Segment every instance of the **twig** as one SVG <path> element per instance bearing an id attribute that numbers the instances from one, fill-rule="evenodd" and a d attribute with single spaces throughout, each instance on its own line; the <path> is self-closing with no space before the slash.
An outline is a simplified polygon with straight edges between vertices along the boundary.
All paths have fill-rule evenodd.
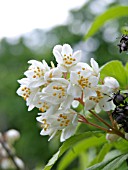
<path id="1" fill-rule="evenodd" d="M 79 116 L 80 119 L 78 120 L 79 122 L 87 124 L 95 127 L 102 130 L 107 132 L 111 132 L 111 130 L 109 129 L 107 129 L 103 127 L 90 122 L 84 117 L 84 116 L 80 115 Z"/>
<path id="2" fill-rule="evenodd" d="M 112 117 L 112 114 L 109 112 L 107 112 L 112 125 L 112 126 L 116 128 L 114 121 Z"/>
<path id="3" fill-rule="evenodd" d="M 113 127 L 106 122 L 100 117 L 92 111 L 90 110 L 89 109 L 90 113 L 91 113 L 99 120 L 111 129 L 110 133 L 114 133 L 118 135 L 119 136 L 120 136 L 125 139 L 124 134 L 122 133 L 118 130 Z"/>

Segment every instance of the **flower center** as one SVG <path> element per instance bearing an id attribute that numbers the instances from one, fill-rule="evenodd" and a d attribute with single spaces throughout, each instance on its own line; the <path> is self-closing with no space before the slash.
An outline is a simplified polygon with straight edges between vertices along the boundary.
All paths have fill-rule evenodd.
<path id="1" fill-rule="evenodd" d="M 41 108 L 38 109 L 42 112 L 44 112 L 49 109 L 49 105 L 45 102 L 41 103 L 40 101 L 38 104 L 43 104 Z"/>
<path id="2" fill-rule="evenodd" d="M 21 89 L 23 93 L 22 96 L 24 99 L 25 100 L 30 96 L 31 92 L 29 88 L 25 87 L 24 87 Z"/>
<path id="3" fill-rule="evenodd" d="M 54 93 L 53 91 L 53 96 L 58 97 L 60 100 L 61 98 L 66 96 L 65 92 L 65 88 L 61 86 L 53 86 L 53 88 L 55 91 Z"/>
<path id="4" fill-rule="evenodd" d="M 78 76 L 81 78 L 78 80 L 78 84 L 83 88 L 88 87 L 90 87 L 91 83 L 90 83 L 88 78 L 84 78 L 83 76 Z M 80 72 L 77 73 L 80 74 Z"/>
<path id="5" fill-rule="evenodd" d="M 72 57 L 71 53 L 68 57 L 66 54 L 64 54 L 63 61 L 65 65 L 72 65 L 74 61 L 75 63 L 76 59 Z"/>
<path id="6" fill-rule="evenodd" d="M 59 123 L 60 127 L 64 127 L 69 125 L 70 121 L 70 119 L 68 119 L 68 117 L 66 115 L 60 114 L 57 120 L 60 124 Z"/>
<path id="7" fill-rule="evenodd" d="M 43 124 L 41 126 L 44 130 L 45 131 L 48 129 L 49 125 L 50 124 L 48 124 L 46 119 L 44 119 L 42 120 Z"/>
<path id="8" fill-rule="evenodd" d="M 89 100 L 91 100 L 97 103 L 103 98 L 103 96 L 101 92 L 97 90 L 97 92 L 96 90 L 97 96 L 96 97 L 92 96 L 89 97 Z"/>
<path id="9" fill-rule="evenodd" d="M 34 71 L 33 78 L 41 78 L 39 77 L 44 76 L 44 70 L 39 68 L 40 67 L 35 67 L 33 71 Z"/>

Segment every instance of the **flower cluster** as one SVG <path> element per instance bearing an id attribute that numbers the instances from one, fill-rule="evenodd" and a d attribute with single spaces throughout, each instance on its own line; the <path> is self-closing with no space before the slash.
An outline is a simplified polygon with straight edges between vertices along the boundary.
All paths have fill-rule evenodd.
<path id="1" fill-rule="evenodd" d="M 25 99 L 29 111 L 33 109 L 34 107 L 39 108 L 40 112 L 38 115 L 37 120 L 42 124 L 41 126 L 42 128 L 41 135 L 48 135 L 50 136 L 49 140 L 55 136 L 59 131 L 61 134 L 60 140 L 64 141 L 75 133 L 75 130 L 79 120 L 79 113 L 72 109 L 72 106 L 75 100 L 84 106 L 84 110 L 93 110 L 97 113 L 101 112 L 102 110 L 107 111 L 114 110 L 115 106 L 112 100 L 109 100 L 113 93 L 119 90 L 119 83 L 115 78 L 111 77 L 105 77 L 105 79 L 101 81 L 100 76 L 100 69 L 97 63 L 92 57 L 90 61 L 90 65 L 86 63 L 81 62 L 81 51 L 72 52 L 74 51 L 69 44 L 57 45 L 53 48 L 53 54 L 55 57 L 57 63 L 58 63 L 56 68 L 52 62 L 50 68 L 44 60 L 41 62 L 35 60 L 31 60 L 28 62 L 30 65 L 28 69 L 24 74 L 26 77 L 19 80 L 20 86 L 18 90 L 17 89 L 17 94 L 21 96 Z"/>

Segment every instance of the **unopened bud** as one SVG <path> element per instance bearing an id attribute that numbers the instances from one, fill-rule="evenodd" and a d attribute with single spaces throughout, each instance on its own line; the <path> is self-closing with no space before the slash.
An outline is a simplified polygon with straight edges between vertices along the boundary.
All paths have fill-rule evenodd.
<path id="1" fill-rule="evenodd" d="M 13 129 L 10 130 L 9 130 L 5 133 L 5 137 L 7 141 L 8 142 L 12 144 L 13 143 L 18 139 L 19 139 L 20 135 L 20 134 L 17 130 Z"/>
<path id="2" fill-rule="evenodd" d="M 20 158 L 16 157 L 14 158 L 16 163 L 20 169 L 24 169 L 24 164 L 22 160 Z"/>
<path id="3" fill-rule="evenodd" d="M 118 82 L 115 78 L 111 77 L 105 77 L 104 82 L 104 84 L 110 88 L 114 89 L 118 89 L 119 87 L 119 83 Z"/>
<path id="4" fill-rule="evenodd" d="M 10 159 L 7 158 L 3 158 L 5 159 L 2 159 L 1 163 L 1 167 L 3 170 L 5 169 L 9 169 L 12 168 L 10 169 L 14 168 L 14 164 L 13 163 Z"/>
<path id="5" fill-rule="evenodd" d="M 75 100 L 73 100 L 72 105 L 73 108 L 77 108 L 79 105 L 79 101 Z"/>
<path id="6" fill-rule="evenodd" d="M 125 139 L 127 139 L 128 141 L 128 133 L 125 133 Z"/>
<path id="7" fill-rule="evenodd" d="M 106 139 L 110 142 L 118 141 L 116 140 L 120 137 L 118 135 L 114 134 L 107 133 L 106 135 Z"/>

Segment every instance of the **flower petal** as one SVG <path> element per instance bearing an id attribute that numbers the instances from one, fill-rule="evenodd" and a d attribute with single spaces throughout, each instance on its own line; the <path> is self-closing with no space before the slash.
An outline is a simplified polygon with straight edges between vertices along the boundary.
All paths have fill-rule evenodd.
<path id="1" fill-rule="evenodd" d="M 108 88 L 117 89 L 119 88 L 119 84 L 117 80 L 115 78 L 111 77 L 105 77 L 104 81 L 104 85 L 110 87 Z"/>
<path id="2" fill-rule="evenodd" d="M 53 48 L 53 53 L 56 59 L 57 63 L 62 64 L 63 63 L 63 59 L 59 51 L 58 51 L 54 49 Z"/>
<path id="3" fill-rule="evenodd" d="M 64 57 L 65 53 L 67 56 L 72 55 L 73 51 L 70 45 L 68 44 L 64 44 L 62 48 L 62 51 L 61 53 Z"/>
<path id="4" fill-rule="evenodd" d="M 60 141 L 63 142 L 67 139 L 71 137 L 73 135 L 74 135 L 76 128 L 74 126 L 70 126 L 62 130 L 62 132 L 61 136 Z"/>
<path id="5" fill-rule="evenodd" d="M 81 51 L 80 50 L 75 52 L 74 52 L 72 57 L 76 59 L 76 63 L 79 63 L 77 62 L 81 61 Z"/>
<path id="6" fill-rule="evenodd" d="M 90 110 L 90 109 L 94 108 L 95 104 L 95 102 L 90 100 L 86 100 L 85 103 L 85 108 L 86 110 Z"/>
<path id="7" fill-rule="evenodd" d="M 91 57 L 91 61 L 89 62 L 91 62 L 91 66 L 92 66 L 94 72 L 97 74 L 99 73 L 99 66 L 97 62 L 92 58 Z"/>
<path id="8" fill-rule="evenodd" d="M 68 94 L 73 96 L 75 98 L 80 98 L 82 94 L 82 91 L 80 87 L 76 85 L 70 84 L 69 85 L 67 91 Z"/>

